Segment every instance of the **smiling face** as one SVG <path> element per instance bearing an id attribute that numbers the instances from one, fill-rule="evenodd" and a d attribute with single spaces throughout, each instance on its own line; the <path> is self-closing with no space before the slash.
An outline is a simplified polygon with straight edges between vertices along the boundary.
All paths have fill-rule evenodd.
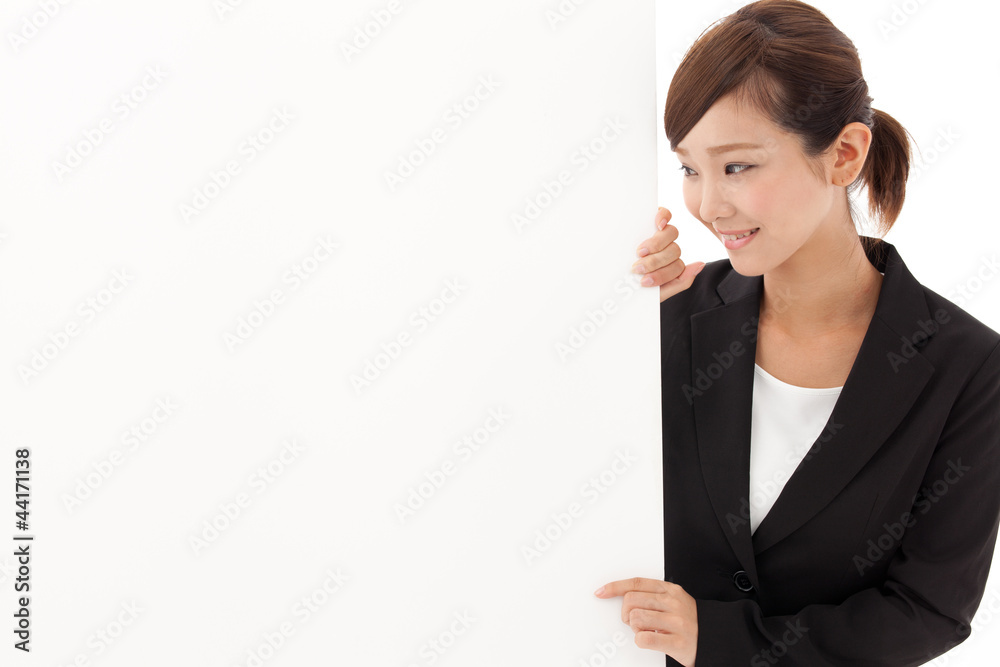
<path id="1" fill-rule="evenodd" d="M 814 253 L 822 253 L 824 245 L 844 222 L 844 190 L 818 174 L 822 167 L 809 162 L 796 136 L 783 130 L 754 109 L 736 105 L 731 93 L 718 99 L 676 147 L 676 154 L 682 166 L 684 203 L 693 216 L 704 224 L 722 242 L 722 233 L 740 233 L 757 229 L 748 239 L 727 242 L 727 252 L 734 269 L 744 275 L 760 275 L 781 265 L 794 256 L 804 261 Z"/>

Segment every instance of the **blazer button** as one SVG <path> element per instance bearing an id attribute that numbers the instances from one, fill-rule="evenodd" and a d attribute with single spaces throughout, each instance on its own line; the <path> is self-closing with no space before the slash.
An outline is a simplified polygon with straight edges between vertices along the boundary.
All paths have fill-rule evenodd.
<path id="1" fill-rule="evenodd" d="M 753 590 L 753 587 L 748 575 L 745 571 L 740 570 L 733 574 L 733 579 L 734 583 L 739 590 L 746 592 Z"/>

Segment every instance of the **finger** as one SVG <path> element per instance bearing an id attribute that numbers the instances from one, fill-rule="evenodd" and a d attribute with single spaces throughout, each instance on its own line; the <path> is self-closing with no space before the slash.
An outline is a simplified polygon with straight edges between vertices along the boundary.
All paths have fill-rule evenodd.
<path id="1" fill-rule="evenodd" d="M 649 238 L 640 243 L 637 249 L 637 256 L 642 257 L 659 252 L 670 245 L 678 238 L 679 232 L 675 226 L 667 224 L 665 228 L 659 231 Z"/>
<path id="2" fill-rule="evenodd" d="M 641 258 L 632 264 L 631 272 L 638 273 L 643 275 L 654 271 L 667 265 L 679 259 L 681 255 L 681 247 L 676 243 L 671 243 L 662 250 Z"/>
<path id="3" fill-rule="evenodd" d="M 680 277 L 686 269 L 686 266 L 682 259 L 678 259 L 662 267 L 646 273 L 641 280 L 641 284 L 645 286 L 651 286 L 664 285 Z"/>
<path id="4" fill-rule="evenodd" d="M 630 624 L 630 614 L 637 610 L 645 610 L 659 612 L 673 612 L 678 608 L 678 604 L 671 594 L 665 591 L 654 593 L 650 593 L 639 591 L 627 591 L 623 597 L 621 616 L 622 623 Z"/>
<path id="5" fill-rule="evenodd" d="M 667 633 L 675 633 L 680 632 L 683 626 L 683 620 L 679 614 L 639 608 L 631 611 L 625 621 L 635 633 L 645 631 Z"/>
<path id="6" fill-rule="evenodd" d="M 681 651 L 685 649 L 687 645 L 688 639 L 677 634 L 671 633 L 652 631 L 640 631 L 635 634 L 634 642 L 637 647 L 646 649 L 650 649 L 670 656 L 676 659 Z"/>
<path id="7" fill-rule="evenodd" d="M 679 652 L 689 650 L 691 643 L 695 641 L 692 628 L 679 615 L 653 612 L 636 612 L 631 620 L 630 627 L 635 634 L 635 643 L 637 647 L 653 649 L 670 655 L 676 659 L 680 659 Z"/>
<path id="8" fill-rule="evenodd" d="M 672 217 L 672 213 L 667 209 L 660 206 L 654 220 L 657 230 L 662 230 Z"/>
<path id="9" fill-rule="evenodd" d="M 598 597 L 607 598 L 622 595 L 630 591 L 641 591 L 653 593 L 662 591 L 664 586 L 667 582 L 660 580 L 636 577 L 611 582 L 606 584 L 595 592 Z"/>
<path id="10" fill-rule="evenodd" d="M 651 609 L 640 607 L 631 610 L 625 621 L 634 631 L 651 630 L 667 633 L 676 633 L 680 634 L 693 632 L 696 628 L 689 619 L 685 618 L 680 608 L 668 604 L 669 609 Z"/>

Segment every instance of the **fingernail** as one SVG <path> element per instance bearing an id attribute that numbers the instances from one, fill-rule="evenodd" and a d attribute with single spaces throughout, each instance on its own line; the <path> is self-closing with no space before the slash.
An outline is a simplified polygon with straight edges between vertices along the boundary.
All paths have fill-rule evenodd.
<path id="1" fill-rule="evenodd" d="M 632 268 L 632 273 L 639 274 L 645 274 L 646 272 L 643 265 L 640 263 L 636 263 Z"/>
<path id="2" fill-rule="evenodd" d="M 649 254 L 649 250 L 644 246 L 643 246 L 638 249 L 637 253 L 639 257 L 644 257 Z"/>
<path id="3" fill-rule="evenodd" d="M 605 588 L 606 587 L 602 586 L 593 593 L 598 596 L 599 596 L 604 592 Z"/>
<path id="4" fill-rule="evenodd" d="M 652 277 L 650 275 L 646 275 L 641 281 L 641 285 L 648 286 L 652 285 L 653 281 Z"/>

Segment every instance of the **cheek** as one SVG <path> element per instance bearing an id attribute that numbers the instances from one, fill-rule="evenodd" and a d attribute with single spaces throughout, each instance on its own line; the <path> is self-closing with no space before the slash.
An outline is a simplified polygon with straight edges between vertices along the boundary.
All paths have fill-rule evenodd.
<path id="1" fill-rule="evenodd" d="M 793 168 L 775 169 L 772 177 L 761 183 L 759 188 L 755 188 L 750 205 L 756 210 L 774 220 L 788 220 L 798 224 L 804 219 L 813 218 L 822 207 L 823 188 L 816 181 L 806 167 L 797 166 Z"/>
<path id="2" fill-rule="evenodd" d="M 794 190 L 777 170 L 771 169 L 765 178 L 757 178 L 750 187 L 742 189 L 739 197 L 741 206 L 750 217 L 765 220 L 772 219 L 783 210 L 783 198 Z"/>
<path id="3" fill-rule="evenodd" d="M 807 177 L 802 177 L 790 195 L 791 199 L 790 205 L 794 210 L 801 211 L 801 216 L 810 218 L 822 216 L 824 211 L 829 205 L 829 191 L 825 190 L 823 186 L 815 180 Z"/>
<path id="4" fill-rule="evenodd" d="M 744 192 L 741 198 L 742 202 L 742 208 L 750 217 L 758 219 L 773 219 L 775 210 L 782 208 L 778 200 L 780 196 L 781 191 L 776 189 L 772 186 L 754 188 L 753 190 Z"/>
<path id="5" fill-rule="evenodd" d="M 752 187 L 741 189 L 738 199 L 738 206 L 749 219 L 762 224 L 775 231 L 785 226 L 787 222 L 796 220 L 801 215 L 795 211 L 802 211 L 802 202 L 810 199 L 810 194 L 802 188 L 802 184 L 796 180 L 791 175 L 772 168 L 765 178 L 761 178 L 755 181 Z"/>

